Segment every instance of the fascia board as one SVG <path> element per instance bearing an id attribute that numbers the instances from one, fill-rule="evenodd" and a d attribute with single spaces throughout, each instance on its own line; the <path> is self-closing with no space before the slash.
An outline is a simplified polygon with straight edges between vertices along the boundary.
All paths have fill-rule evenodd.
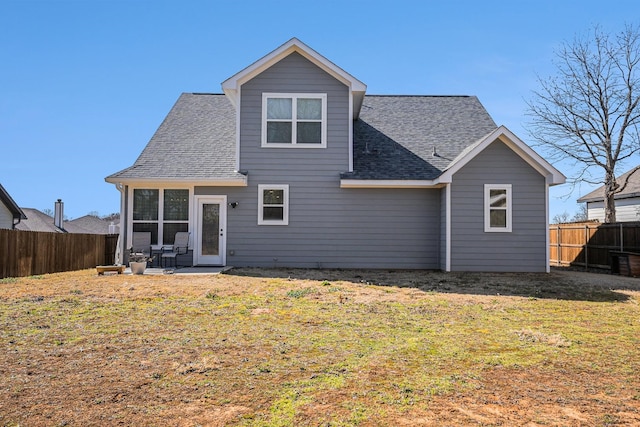
<path id="1" fill-rule="evenodd" d="M 212 186 L 247 187 L 247 179 L 246 177 L 234 179 L 221 179 L 201 180 L 179 179 L 157 179 L 149 178 L 121 179 L 114 177 L 107 177 L 104 181 L 114 184 L 121 184 L 133 186 L 142 185 L 152 185 L 160 187 L 164 187 L 172 185 L 189 187 L 187 186 Z"/>
<path id="2" fill-rule="evenodd" d="M 366 85 L 362 82 L 296 38 L 293 38 L 281 46 L 229 78 L 222 83 L 223 92 L 227 95 L 235 106 L 239 87 L 244 83 L 262 72 L 285 57 L 294 52 L 298 53 L 350 88 L 354 92 L 366 93 Z"/>
<path id="3" fill-rule="evenodd" d="M 510 131 L 504 126 L 500 126 L 495 130 L 480 141 L 470 150 L 452 164 L 438 179 L 440 182 L 447 183 L 452 181 L 452 176 L 461 169 L 494 141 L 499 140 L 507 145 L 514 152 L 548 180 L 549 185 L 555 185 L 562 184 L 566 181 L 566 177 Z"/>
<path id="4" fill-rule="evenodd" d="M 340 188 L 441 188 L 443 184 L 438 183 L 434 180 L 369 180 L 347 179 L 341 179 L 340 184 Z"/>

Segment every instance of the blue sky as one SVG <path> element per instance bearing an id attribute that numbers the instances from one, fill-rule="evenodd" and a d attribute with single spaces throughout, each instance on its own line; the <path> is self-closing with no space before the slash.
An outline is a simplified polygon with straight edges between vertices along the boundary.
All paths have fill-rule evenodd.
<path id="1" fill-rule="evenodd" d="M 295 36 L 368 85 L 369 94 L 477 95 L 497 123 L 503 124 L 527 142 L 525 102 L 538 87 L 537 76 L 553 75 L 553 49 L 596 24 L 613 33 L 640 18 L 640 4 L 636 0 L 526 1 L 430 1 L 385 1 L 331 0 L 307 2 L 296 1 L 84 0 L 1 0 L 0 13 L 0 182 L 22 208 L 52 209 L 57 198 L 65 200 L 65 214 L 73 219 L 94 211 L 102 215 L 119 211 L 119 192 L 103 178 L 132 164 L 182 92 L 222 92 L 219 83 Z M 568 185 L 552 188 L 549 215 L 577 210 L 576 199 L 593 188 L 585 185 L 570 193 Z M 556 165 L 568 176 L 572 173 L 570 165 Z"/>

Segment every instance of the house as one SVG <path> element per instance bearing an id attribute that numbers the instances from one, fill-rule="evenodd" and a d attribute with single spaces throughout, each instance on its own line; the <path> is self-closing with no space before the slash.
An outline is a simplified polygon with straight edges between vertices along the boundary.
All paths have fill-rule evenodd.
<path id="1" fill-rule="evenodd" d="M 20 208 L 1 184 L 0 185 L 0 229 L 14 229 L 16 225 L 22 220 L 27 218 L 23 211 Z"/>
<path id="2" fill-rule="evenodd" d="M 223 82 L 223 94 L 183 93 L 133 165 L 104 178 L 121 192 L 121 239 L 130 247 L 133 231 L 151 231 L 153 245 L 171 244 L 177 231 L 191 232 L 188 257 L 180 262 L 196 265 L 260 266 L 273 267 L 436 269 L 448 271 L 548 271 L 548 186 L 564 183 L 565 177 L 504 126 L 497 126 L 475 96 L 367 96 L 365 84 L 300 41 L 294 38 Z"/>
<path id="3" fill-rule="evenodd" d="M 72 220 L 64 220 L 62 200 L 58 200 L 55 205 L 54 217 L 51 216 L 39 210 L 31 208 L 22 208 L 28 215 L 28 219 L 26 218 L 18 224 L 15 228 L 20 230 L 27 231 L 86 234 L 117 234 L 119 231 L 119 225 L 113 220 L 105 220 L 92 215 L 88 215 Z"/>
<path id="4" fill-rule="evenodd" d="M 623 222 L 640 221 L 640 172 L 635 172 L 635 168 L 619 176 L 616 181 L 622 185 L 628 178 L 628 182 L 624 190 L 614 196 L 614 200 L 616 209 L 616 221 Z M 578 203 L 586 203 L 588 220 L 596 220 L 604 223 L 604 185 L 594 190 L 577 200 Z"/>

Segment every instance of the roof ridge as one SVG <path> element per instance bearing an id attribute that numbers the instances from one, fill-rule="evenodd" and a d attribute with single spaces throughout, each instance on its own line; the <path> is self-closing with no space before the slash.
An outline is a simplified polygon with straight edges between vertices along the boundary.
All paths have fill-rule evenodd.
<path id="1" fill-rule="evenodd" d="M 438 98 L 457 97 L 468 98 L 476 96 L 474 95 L 419 95 L 413 94 L 413 95 L 391 94 L 366 94 L 365 97 L 403 97 L 407 98 L 414 97 L 418 98 L 419 97 L 431 97 Z"/>

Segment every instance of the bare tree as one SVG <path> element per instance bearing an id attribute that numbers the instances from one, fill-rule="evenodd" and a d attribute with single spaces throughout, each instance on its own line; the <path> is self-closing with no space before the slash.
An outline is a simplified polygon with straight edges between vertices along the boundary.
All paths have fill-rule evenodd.
<path id="1" fill-rule="evenodd" d="M 552 224 L 560 224 L 567 223 L 570 221 L 570 217 L 569 212 L 565 211 L 561 213 L 554 215 L 554 216 L 551 221 Z"/>
<path id="2" fill-rule="evenodd" d="M 640 142 L 638 127 L 640 120 L 640 77 L 638 68 L 640 60 L 640 34 L 637 28 L 628 25 L 620 33 L 610 36 L 596 26 L 591 31 L 588 37 L 576 37 L 572 43 L 564 43 L 556 53 L 557 75 L 548 79 L 538 78 L 540 88 L 528 103 L 528 114 L 531 120 L 528 130 L 538 145 L 549 148 L 550 160 L 570 159 L 579 168 L 571 180 L 574 184 L 581 181 L 604 184 L 605 222 L 616 222 L 614 196 L 625 189 L 629 178 L 640 166 L 636 167 L 623 183 L 616 180 L 616 166 L 638 153 Z"/>
<path id="3" fill-rule="evenodd" d="M 585 203 L 581 203 L 579 204 L 578 205 L 578 210 L 576 211 L 571 219 L 572 222 L 581 222 L 588 221 L 588 213 L 587 204 Z"/>

